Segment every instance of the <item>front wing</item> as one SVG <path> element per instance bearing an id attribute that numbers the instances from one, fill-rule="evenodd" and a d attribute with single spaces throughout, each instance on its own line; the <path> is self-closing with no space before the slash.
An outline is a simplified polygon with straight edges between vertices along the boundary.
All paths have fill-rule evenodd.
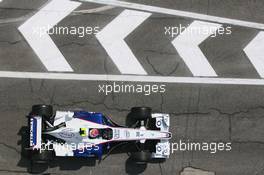
<path id="1" fill-rule="evenodd" d="M 170 152 L 170 144 L 168 139 L 160 139 L 160 143 L 159 141 L 156 145 L 156 152 L 152 154 L 152 157 L 155 158 L 169 158 Z M 152 118 L 155 118 L 156 120 L 156 127 L 160 129 L 160 131 L 165 132 L 169 132 L 170 120 L 169 114 L 155 113 L 153 115 L 152 113 Z"/>

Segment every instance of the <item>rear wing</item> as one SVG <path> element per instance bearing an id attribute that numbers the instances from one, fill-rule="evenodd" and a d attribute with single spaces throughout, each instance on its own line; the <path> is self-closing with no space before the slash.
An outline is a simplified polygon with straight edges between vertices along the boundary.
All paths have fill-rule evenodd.
<path id="1" fill-rule="evenodd" d="M 170 137 L 167 139 L 161 139 L 156 145 L 156 152 L 152 154 L 152 157 L 157 158 L 169 158 L 170 152 L 170 147 L 169 138 L 171 138 L 171 133 L 169 132 L 170 122 L 170 118 L 169 114 L 158 113 L 154 113 L 153 115 L 152 113 L 152 118 L 155 118 L 156 120 L 156 127 L 160 129 L 161 132 L 166 132 L 170 133 Z"/>
<path id="2" fill-rule="evenodd" d="M 31 117 L 29 120 L 30 136 L 30 144 L 29 144 L 31 149 L 39 149 L 41 148 L 42 132 L 42 117 L 36 116 L 35 117 Z"/>

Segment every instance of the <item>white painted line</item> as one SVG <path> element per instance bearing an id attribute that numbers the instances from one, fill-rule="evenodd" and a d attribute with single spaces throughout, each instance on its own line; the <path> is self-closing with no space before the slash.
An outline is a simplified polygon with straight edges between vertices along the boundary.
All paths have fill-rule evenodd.
<path id="1" fill-rule="evenodd" d="M 76 8 L 82 4 L 78 2 L 73 2 L 69 0 L 52 0 L 38 12 L 24 23 L 24 24 L 19 27 L 19 30 L 23 35 L 29 44 L 38 56 L 48 71 L 73 71 L 71 67 L 66 60 L 55 44 L 47 33 L 48 29 L 49 30 L 55 25 L 67 16 Z"/>
<path id="2" fill-rule="evenodd" d="M 101 12 L 109 10 L 114 8 L 116 7 L 110 6 L 101 6 L 103 7 L 99 7 L 91 9 L 82 10 L 74 11 L 74 13 L 88 14 Z"/>
<path id="3" fill-rule="evenodd" d="M 115 0 L 80 0 L 78 1 L 86 2 L 90 2 L 100 4 L 110 5 L 132 9 L 147 11 L 155 13 L 158 13 L 172 15 L 183 17 L 196 19 L 213 22 L 227 24 L 240 26 L 258 29 L 264 30 L 264 24 L 240 20 L 232 19 L 221 17 L 214 16 L 191 12 L 184 11 L 171 9 L 153 6 L 146 5 L 135 3 L 121 1 Z"/>
<path id="4" fill-rule="evenodd" d="M 205 77 L 213 76 L 217 76 L 216 72 L 214 70 L 202 52 L 199 47 L 200 44 L 210 36 L 219 28 L 222 26 L 219 24 L 205 22 L 199 21 L 195 21 L 189 25 L 185 30 L 172 41 L 172 43 L 186 64 L 187 65 L 194 76 L 207 76 Z"/>
<path id="5" fill-rule="evenodd" d="M 85 74 L 63 73 L 53 73 L 31 72 L 18 72 L 4 71 L 0 71 L 0 78 L 11 78 L 34 79 L 38 79 L 61 80 L 67 80 L 90 81 L 115 81 L 134 82 L 138 82 L 161 83 L 172 83 L 195 84 L 212 84 L 235 85 L 264 85 L 264 79 L 250 79 L 228 78 L 218 78 L 184 77 L 161 76 L 130 75 L 116 75 L 94 74 Z"/>
<path id="6" fill-rule="evenodd" d="M 74 11 L 73 12 L 73 13 L 69 15 L 87 14 L 96 13 L 97 13 L 109 10 L 115 8 L 114 6 L 104 6 L 102 7 L 101 7 L 90 9 Z M 17 22 L 24 21 L 32 16 L 35 13 L 30 13 L 28 14 L 20 17 L 14 18 L 12 18 L 0 19 L 0 24 L 16 23 Z M 58 10 L 60 11 L 59 8 Z"/>
<path id="7" fill-rule="evenodd" d="M 257 71 L 259 75 L 263 78 L 264 78 L 264 32 L 259 32 L 255 38 L 244 48 L 244 52 L 246 53 L 249 59 Z"/>
<path id="8" fill-rule="evenodd" d="M 126 36 L 127 36 L 136 28 L 148 18 L 152 13 L 148 13 L 130 10 L 125 10 L 112 21 L 102 30 L 96 35 L 97 38 L 117 67 L 122 74 L 143 74 L 143 75 L 147 74 L 146 72 L 132 52 L 124 40 Z"/>

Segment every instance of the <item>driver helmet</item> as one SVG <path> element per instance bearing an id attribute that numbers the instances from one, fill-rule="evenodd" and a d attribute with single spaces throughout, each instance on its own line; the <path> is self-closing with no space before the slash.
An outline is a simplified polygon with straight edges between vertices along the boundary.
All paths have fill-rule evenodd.
<path id="1" fill-rule="evenodd" d="M 94 138 L 98 137 L 100 133 L 99 130 L 99 129 L 94 128 L 89 131 L 89 136 L 93 138 Z"/>

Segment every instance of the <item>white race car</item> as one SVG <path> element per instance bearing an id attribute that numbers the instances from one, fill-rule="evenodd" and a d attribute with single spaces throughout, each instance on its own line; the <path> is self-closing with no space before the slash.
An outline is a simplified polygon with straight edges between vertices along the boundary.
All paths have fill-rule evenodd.
<path id="1" fill-rule="evenodd" d="M 151 108 L 145 107 L 133 107 L 127 117 L 127 121 L 131 124 L 127 126 L 118 125 L 109 118 L 100 113 L 81 111 L 56 111 L 55 115 L 53 115 L 53 108 L 49 105 L 34 105 L 28 117 L 29 121 L 29 141 L 30 159 L 36 163 L 44 162 L 48 162 L 56 156 L 94 157 L 96 157 L 101 160 L 103 155 L 109 154 L 109 151 L 113 149 L 120 144 L 135 144 L 135 151 L 130 152 L 131 159 L 139 163 L 146 163 L 154 159 L 164 159 L 169 157 L 170 153 L 169 139 L 171 138 L 171 134 L 169 130 L 170 121 L 169 114 L 155 113 L 151 113 Z"/>

